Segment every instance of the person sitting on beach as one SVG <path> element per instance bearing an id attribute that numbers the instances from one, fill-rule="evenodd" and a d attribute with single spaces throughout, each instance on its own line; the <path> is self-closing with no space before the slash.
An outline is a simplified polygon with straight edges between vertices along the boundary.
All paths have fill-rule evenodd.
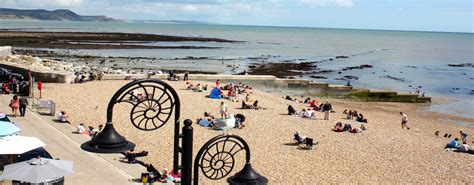
<path id="1" fill-rule="evenodd" d="M 142 161 L 137 160 L 136 158 L 139 157 L 147 156 L 148 154 L 148 152 L 146 151 L 139 152 L 137 153 L 132 149 L 126 152 L 120 153 L 124 155 L 127 160 L 127 163 L 134 164 L 138 163 L 139 164 L 146 167 L 146 164 Z"/>
<path id="2" fill-rule="evenodd" d="M 305 109 L 301 109 L 303 110 L 299 112 L 298 116 L 302 118 L 304 118 L 306 114 L 306 110 Z"/>
<path id="3" fill-rule="evenodd" d="M 341 122 L 337 122 L 333 129 L 332 130 L 332 131 L 337 132 L 343 132 L 343 126 Z"/>
<path id="4" fill-rule="evenodd" d="M 233 128 L 237 128 L 241 129 L 246 126 L 242 123 L 244 123 L 246 119 L 244 115 L 242 114 L 236 114 L 235 117 L 236 121 L 235 119 L 235 127 Z"/>
<path id="5" fill-rule="evenodd" d="M 162 178 L 161 182 L 164 183 L 171 182 L 175 183 L 176 181 L 176 179 L 172 176 L 169 174 L 168 169 L 165 169 L 162 171 L 161 180 Z"/>
<path id="6" fill-rule="evenodd" d="M 346 116 L 346 119 L 351 120 L 352 120 L 353 113 L 352 110 L 347 110 L 349 111 L 345 110 L 344 110 L 343 114 L 347 115 Z"/>
<path id="7" fill-rule="evenodd" d="M 257 99 L 256 102 L 255 100 L 251 106 L 251 109 L 259 110 L 260 109 L 264 109 L 258 105 L 259 101 Z"/>
<path id="8" fill-rule="evenodd" d="M 58 116 L 58 121 L 64 123 L 69 123 L 68 119 L 67 121 L 68 116 L 66 112 L 65 111 L 61 111 L 57 116 Z"/>
<path id="9" fill-rule="evenodd" d="M 308 96 L 304 101 L 304 104 L 307 104 L 311 102 L 311 100 Z"/>
<path id="10" fill-rule="evenodd" d="M 9 89 L 9 84 L 7 83 L 3 83 L 2 86 L 2 93 L 6 94 L 10 94 L 11 92 L 10 87 Z"/>
<path id="11" fill-rule="evenodd" d="M 203 88 L 201 84 L 197 84 L 196 87 L 196 89 L 194 89 L 198 92 L 203 92 Z"/>
<path id="12" fill-rule="evenodd" d="M 297 131 L 294 135 L 294 141 L 299 144 L 304 143 L 304 141 L 306 137 L 302 135 L 300 131 Z"/>
<path id="13" fill-rule="evenodd" d="M 196 88 L 196 86 L 192 83 L 188 81 L 186 82 L 187 90 L 195 90 Z"/>
<path id="14" fill-rule="evenodd" d="M 451 141 L 451 142 L 447 144 L 445 148 L 449 148 L 458 149 L 460 147 L 459 140 L 460 139 L 456 138 L 455 139 Z"/>
<path id="15" fill-rule="evenodd" d="M 290 105 L 289 104 L 287 110 L 288 108 L 288 115 L 292 115 L 296 114 L 296 110 Z"/>
<path id="16" fill-rule="evenodd" d="M 303 117 L 312 119 L 316 118 L 315 113 L 313 110 L 309 109 L 305 112 L 305 116 Z"/>
<path id="17" fill-rule="evenodd" d="M 100 128 L 96 129 L 94 127 L 90 126 L 89 127 L 89 134 L 91 137 L 95 137 L 100 131 L 101 133 L 101 131 L 103 127 L 102 123 L 101 125 L 97 126 Z"/>
<path id="18" fill-rule="evenodd" d="M 77 133 L 80 134 L 85 134 L 86 132 L 85 128 L 83 123 L 80 123 L 77 127 Z"/>
<path id="19" fill-rule="evenodd" d="M 313 100 L 309 103 L 310 107 L 316 107 L 316 103 L 317 105 L 316 100 Z"/>
<path id="20" fill-rule="evenodd" d="M 288 100 L 293 101 L 293 100 L 290 95 L 286 95 L 288 96 L 284 97 L 284 99 Z"/>

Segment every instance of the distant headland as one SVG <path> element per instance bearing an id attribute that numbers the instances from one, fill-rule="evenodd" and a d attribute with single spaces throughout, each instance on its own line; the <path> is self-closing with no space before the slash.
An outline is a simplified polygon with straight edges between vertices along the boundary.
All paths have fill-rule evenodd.
<path id="1" fill-rule="evenodd" d="M 61 9 L 50 11 L 41 9 L 29 10 L 16 9 L 0 8 L 0 20 L 38 20 L 61 21 L 89 21 L 106 22 L 110 22 L 121 21 L 119 20 L 100 15 L 98 16 L 85 16 L 77 14 L 70 10 L 65 9 Z"/>

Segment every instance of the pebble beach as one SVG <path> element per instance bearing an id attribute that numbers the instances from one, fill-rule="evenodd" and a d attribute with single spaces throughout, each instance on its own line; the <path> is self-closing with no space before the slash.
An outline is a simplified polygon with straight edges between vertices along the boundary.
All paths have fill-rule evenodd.
<path id="1" fill-rule="evenodd" d="M 261 92 L 257 89 L 250 98 L 258 101 L 265 110 L 241 110 L 241 103 L 206 98 L 207 92 L 194 92 L 187 89 L 184 81 L 168 82 L 178 92 L 181 102 L 181 120 L 188 119 L 193 120 L 194 138 L 193 154 L 194 156 L 204 143 L 223 132 L 202 127 L 196 124 L 196 119 L 201 118 L 205 110 L 219 116 L 219 103 L 223 101 L 228 105 L 230 114 L 243 113 L 247 118 L 244 129 L 231 129 L 229 133 L 241 136 L 249 143 L 251 150 L 251 162 L 255 170 L 269 179 L 270 184 L 353 183 L 415 183 L 471 184 L 474 177 L 474 159 L 472 155 L 444 150 L 444 146 L 452 139 L 459 136 L 459 129 L 474 134 L 474 128 L 456 125 L 447 121 L 447 119 L 474 123 L 474 119 L 457 117 L 436 113 L 420 111 L 417 104 L 403 103 L 356 102 L 347 100 L 319 99 L 318 103 L 328 100 L 332 103 L 335 113 L 331 113 L 330 120 L 323 120 L 323 113 L 318 112 L 315 119 L 307 119 L 286 115 L 288 103 L 298 110 L 309 107 L 305 104 L 284 100 L 280 95 Z M 57 109 L 66 111 L 73 126 L 83 123 L 87 126 L 95 127 L 106 122 L 106 107 L 113 94 L 128 81 L 96 81 L 80 84 L 45 84 L 42 98 L 53 99 L 57 104 Z M 173 125 L 170 121 L 161 128 L 153 131 L 142 131 L 135 128 L 130 122 L 129 114 L 131 109 L 129 105 L 123 103 L 115 106 L 113 122 L 118 132 L 137 145 L 136 150 L 149 150 L 149 156 L 140 159 L 147 163 L 151 163 L 159 169 L 172 169 Z M 336 122 L 348 123 L 355 127 L 359 127 L 359 123 L 345 119 L 342 113 L 346 108 L 360 111 L 368 119 L 367 130 L 356 134 L 346 132 L 340 133 L 331 131 Z M 311 150 L 300 150 L 292 144 L 293 134 L 299 130 L 304 135 L 320 142 Z M 408 114 L 410 130 L 402 130 L 400 124 L 400 110 Z M 236 164 L 231 174 L 236 174 L 243 166 L 244 157 L 243 152 L 238 154 Z M 209 180 L 201 174 L 199 181 L 206 184 L 223 184 L 227 177 L 216 181 Z M 446 132 L 453 135 L 450 139 L 442 137 Z M 434 131 L 440 131 L 441 136 L 435 136 Z M 468 137 L 468 144 L 472 145 L 472 139 Z M 210 82 L 193 82 L 212 85 Z"/>

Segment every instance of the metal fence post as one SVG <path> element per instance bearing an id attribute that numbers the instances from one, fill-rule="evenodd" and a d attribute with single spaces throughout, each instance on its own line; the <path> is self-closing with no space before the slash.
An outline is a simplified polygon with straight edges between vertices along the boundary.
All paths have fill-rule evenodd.
<path id="1" fill-rule="evenodd" d="M 193 133 L 192 122 L 189 118 L 184 121 L 184 126 L 182 130 L 183 136 L 182 143 L 182 147 L 183 151 L 181 161 L 182 168 L 181 173 L 181 180 L 182 184 L 187 185 L 191 185 L 192 181 L 192 166 L 193 156 L 192 152 L 193 146 Z"/>

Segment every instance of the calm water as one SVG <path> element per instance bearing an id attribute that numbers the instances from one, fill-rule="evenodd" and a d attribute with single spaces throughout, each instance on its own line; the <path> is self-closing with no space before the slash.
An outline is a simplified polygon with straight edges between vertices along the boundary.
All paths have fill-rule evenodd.
<path id="1" fill-rule="evenodd" d="M 448 67 L 447 64 L 474 63 L 474 33 L 445 33 L 367 30 L 304 28 L 292 28 L 218 25 L 181 24 L 135 23 L 59 22 L 51 21 L 0 21 L 0 29 L 13 28 L 28 28 L 32 30 L 77 31 L 92 31 L 149 33 L 184 36 L 213 37 L 235 40 L 247 41 L 243 43 L 216 43 L 178 42 L 154 43 L 154 45 L 174 45 L 219 46 L 223 49 L 201 50 L 162 49 L 108 50 L 84 50 L 79 52 L 105 56 L 138 56 L 162 58 L 170 58 L 192 56 L 196 57 L 225 58 L 235 58 L 239 64 L 245 66 L 257 61 L 238 58 L 256 57 L 264 55 L 276 56 L 264 61 L 269 62 L 280 62 L 286 60 L 317 61 L 341 55 L 351 56 L 347 59 L 319 63 L 318 68 L 325 69 L 339 70 L 345 67 L 366 64 L 374 65 L 370 69 L 346 71 L 341 74 L 334 73 L 321 75 L 329 78 L 320 80 L 336 84 L 343 84 L 347 82 L 335 79 L 348 75 L 359 76 L 359 80 L 351 80 L 352 85 L 356 86 L 414 92 L 414 87 L 421 86 L 428 96 L 443 96 L 453 98 L 453 102 L 431 105 L 431 110 L 470 117 L 474 117 L 474 68 L 465 67 L 459 68 Z M 405 81 L 398 81 L 381 77 L 387 75 L 405 79 Z M 221 73 L 229 73 L 227 70 Z M 305 76 L 301 78 L 310 78 Z"/>

